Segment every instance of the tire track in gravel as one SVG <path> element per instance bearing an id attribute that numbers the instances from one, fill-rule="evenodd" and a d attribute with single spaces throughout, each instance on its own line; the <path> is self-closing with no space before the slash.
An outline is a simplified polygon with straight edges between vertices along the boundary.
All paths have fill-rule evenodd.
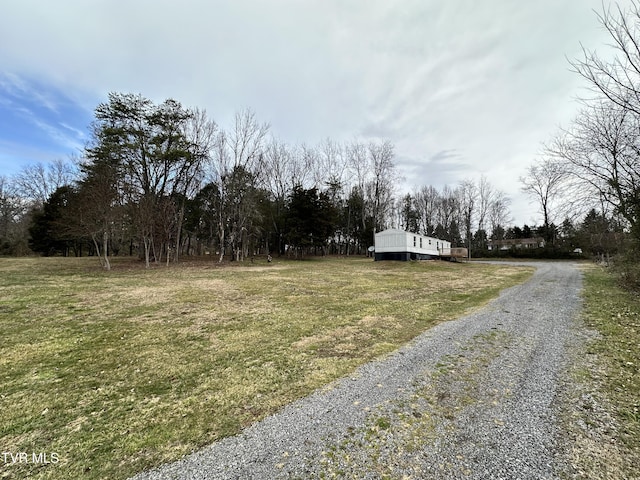
<path id="1" fill-rule="evenodd" d="M 286 407 L 279 413 L 251 426 L 239 435 L 225 439 L 178 461 L 138 475 L 135 479 L 177 479 L 376 478 L 554 479 L 565 471 L 562 433 L 557 425 L 557 398 L 569 359 L 568 346 L 576 328 L 574 320 L 580 308 L 581 275 L 573 264 L 561 262 L 529 263 L 537 270 L 528 282 L 504 291 L 484 308 L 468 316 L 438 325 L 388 357 L 361 367 L 355 374 Z"/>

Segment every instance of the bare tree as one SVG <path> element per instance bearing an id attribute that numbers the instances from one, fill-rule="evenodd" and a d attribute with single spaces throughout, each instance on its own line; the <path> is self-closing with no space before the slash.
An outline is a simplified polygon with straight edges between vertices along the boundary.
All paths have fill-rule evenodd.
<path id="1" fill-rule="evenodd" d="M 606 98 L 623 109 L 631 111 L 640 116 L 640 42 L 638 36 L 638 25 L 640 21 L 640 3 L 636 0 L 631 0 L 629 8 L 625 10 L 617 2 L 614 7 L 603 7 L 602 13 L 596 13 L 599 22 L 607 31 L 612 41 L 612 46 L 616 54 L 613 59 L 602 59 L 595 51 L 583 47 L 583 54 L 581 58 L 570 61 L 574 71 L 587 80 L 588 84 L 593 92 Z"/>
<path id="2" fill-rule="evenodd" d="M 274 196 L 278 200 L 284 201 L 284 199 L 291 188 L 292 170 L 292 166 L 295 162 L 288 146 L 284 143 L 272 137 L 265 148 L 264 155 L 264 173 L 261 184 L 269 190 Z"/>
<path id="3" fill-rule="evenodd" d="M 14 181 L 10 178 L 0 174 L 0 250 L 4 254 L 10 253 L 15 254 L 23 253 L 26 249 L 27 239 L 28 235 L 26 229 L 27 225 L 26 218 L 28 218 L 28 204 L 17 192 Z"/>
<path id="4" fill-rule="evenodd" d="M 393 195 L 397 178 L 396 168 L 394 162 L 394 145 L 389 141 L 384 141 L 377 143 L 372 141 L 368 145 L 368 150 L 370 166 L 372 177 L 367 187 L 367 192 L 372 205 L 372 214 L 375 222 L 374 233 L 384 228 L 393 206 Z"/>
<path id="5" fill-rule="evenodd" d="M 313 182 L 310 180 L 313 174 L 312 166 L 308 162 L 310 157 L 305 154 L 305 147 L 296 146 L 292 147 L 272 137 L 264 150 L 263 176 L 262 174 L 260 185 L 268 190 L 271 194 L 273 199 L 270 222 L 272 228 L 277 238 L 277 250 L 282 253 L 284 249 L 285 208 L 287 199 L 295 187 L 299 186 L 304 188 L 311 187 Z M 266 248 L 269 252 L 269 244 Z"/>
<path id="6" fill-rule="evenodd" d="M 551 224 L 558 218 L 562 217 L 567 210 L 566 205 L 563 208 L 562 201 L 569 176 L 568 172 L 564 165 L 549 158 L 544 158 L 528 168 L 527 175 L 519 179 L 523 186 L 522 190 L 537 202 L 543 217 L 543 226 L 547 232 Z"/>
<path id="7" fill-rule="evenodd" d="M 632 229 L 635 230 L 640 212 L 640 118 L 633 111 L 622 108 L 610 101 L 599 101 L 583 109 L 569 128 L 561 132 L 546 149 L 558 161 L 566 165 L 577 186 L 571 196 L 574 207 L 578 202 L 582 209 L 574 208 L 576 212 L 581 214 L 603 202 L 612 206 L 615 212 L 621 215 Z"/>
<path id="8" fill-rule="evenodd" d="M 316 188 L 321 187 L 325 180 L 325 176 L 322 172 L 320 153 L 316 147 L 305 144 L 301 144 L 297 155 L 296 156 L 298 165 L 302 165 L 308 170 L 307 174 L 308 176 L 307 180 L 310 188 Z"/>
<path id="9" fill-rule="evenodd" d="M 217 131 L 217 124 L 212 120 L 208 118 L 206 111 L 197 108 L 192 110 L 182 127 L 187 146 L 188 154 L 178 170 L 173 195 L 178 198 L 178 216 L 176 224 L 176 246 L 174 259 L 177 263 L 179 259 L 181 245 L 182 227 L 184 220 L 186 200 L 195 196 L 202 186 L 203 181 L 205 164 L 210 159 L 215 140 L 215 135 Z"/>
<path id="10" fill-rule="evenodd" d="M 290 153 L 291 157 L 291 161 L 289 170 L 290 172 L 289 176 L 290 180 L 291 190 L 298 185 L 304 188 L 310 188 L 314 187 L 313 176 L 314 163 L 316 159 L 314 154 L 314 150 L 304 145 L 298 145 L 291 148 Z"/>
<path id="11" fill-rule="evenodd" d="M 365 200 L 365 188 L 370 174 L 367 151 L 367 146 L 362 142 L 355 140 L 346 146 L 346 152 L 349 172 L 351 177 L 350 185 L 350 197 L 352 201 L 348 202 L 349 208 L 349 224 L 352 217 L 359 219 L 359 225 L 350 229 L 354 231 L 366 231 L 367 207 Z M 351 211 L 352 207 L 358 207 L 356 211 Z"/>
<path id="12" fill-rule="evenodd" d="M 219 264 L 224 260 L 226 234 L 227 230 L 226 213 L 227 194 L 226 191 L 225 179 L 231 168 L 230 150 L 227 145 L 228 143 L 226 131 L 220 130 L 216 136 L 213 153 L 210 164 L 211 170 L 209 174 L 211 179 L 211 183 L 216 186 L 215 192 L 218 197 L 217 201 L 211 203 L 217 207 L 217 229 L 219 248 Z"/>
<path id="13" fill-rule="evenodd" d="M 317 150 L 318 154 L 318 159 L 315 177 L 316 185 L 320 186 L 324 185 L 326 186 L 330 185 L 334 187 L 334 191 L 338 185 L 340 191 L 344 186 L 344 175 L 347 165 L 347 160 L 342 146 L 333 140 L 327 138 L 320 142 Z"/>
<path id="14" fill-rule="evenodd" d="M 511 222 L 511 218 L 509 210 L 510 200 L 505 193 L 497 189 L 491 184 L 486 176 L 482 175 L 477 186 L 477 219 L 478 231 L 482 231 L 486 233 L 487 237 L 499 226 L 503 226 Z M 490 227 L 490 232 L 486 231 Z"/>
<path id="15" fill-rule="evenodd" d="M 513 221 L 509 210 L 510 200 L 503 192 L 497 191 L 490 204 L 488 214 L 491 227 L 491 235 L 493 235 L 498 227 L 503 227 Z"/>
<path id="16" fill-rule="evenodd" d="M 482 175 L 478 183 L 477 192 L 478 201 L 477 204 L 477 216 L 478 230 L 486 230 L 485 222 L 490 210 L 493 199 L 497 193 L 485 175 Z"/>
<path id="17" fill-rule="evenodd" d="M 597 98 L 583 100 L 587 107 L 581 114 L 564 145 L 556 145 L 562 159 L 568 160 L 582 180 L 616 208 L 617 213 L 621 214 L 628 223 L 636 239 L 640 241 L 640 170 L 638 162 L 638 129 L 640 125 L 640 17 L 640 1 L 632 0 L 627 8 L 623 9 L 619 4 L 603 9 L 602 13 L 597 14 L 599 22 L 608 32 L 614 52 L 614 57 L 602 58 L 594 51 L 584 48 L 582 57 L 570 62 L 575 72 L 584 78 Z M 593 134 L 601 143 L 588 138 L 587 134 Z"/>
<path id="18" fill-rule="evenodd" d="M 448 240 L 456 244 L 459 239 L 459 215 L 460 210 L 459 201 L 459 196 L 456 191 L 446 184 L 442 190 L 438 203 L 437 216 L 437 223 L 435 233 L 437 237 Z"/>
<path id="19" fill-rule="evenodd" d="M 0 175 L 0 239 L 7 239 L 16 214 L 15 201 L 16 196 L 13 191 L 13 187 L 10 183 L 9 179 L 5 175 Z"/>
<path id="20" fill-rule="evenodd" d="M 465 226 L 465 238 L 467 245 L 469 257 L 471 256 L 472 226 L 477 207 L 478 199 L 478 188 L 472 180 L 463 180 L 459 185 L 457 190 L 459 199 L 459 204 L 462 224 Z"/>
<path id="21" fill-rule="evenodd" d="M 437 224 L 437 213 L 438 203 L 440 199 L 440 195 L 436 188 L 432 186 L 422 186 L 414 195 L 414 200 L 421 232 L 426 235 L 430 236 L 434 235 Z"/>
<path id="22" fill-rule="evenodd" d="M 349 172 L 353 178 L 351 183 L 363 191 L 368 177 L 370 175 L 366 144 L 356 140 L 354 140 L 345 147 Z"/>
<path id="23" fill-rule="evenodd" d="M 29 199 L 39 206 L 43 205 L 55 190 L 62 186 L 71 184 L 77 178 L 77 173 L 72 163 L 58 159 L 46 164 L 37 163 L 23 167 L 14 177 L 14 183 L 19 194 L 24 198 Z"/>
<path id="24" fill-rule="evenodd" d="M 257 174 L 262 173 L 261 170 L 263 158 L 263 147 L 265 138 L 269 130 L 269 123 L 259 123 L 254 112 L 248 109 L 236 113 L 233 130 L 229 136 L 229 141 L 228 145 L 231 149 L 231 158 L 233 162 L 232 168 L 241 167 Z"/>
<path id="25" fill-rule="evenodd" d="M 230 134 L 220 130 L 216 138 L 210 164 L 211 169 L 210 176 L 217 189 L 219 197 L 218 234 L 220 247 L 219 262 L 223 260 L 227 242 L 236 260 L 243 260 L 242 252 L 246 251 L 246 230 L 255 210 L 246 203 L 252 200 L 256 186 L 264 182 L 266 160 L 264 144 L 269 127 L 266 123 L 260 124 L 252 111 L 246 110 L 236 114 L 233 128 Z M 240 184 L 246 182 L 245 186 Z"/>

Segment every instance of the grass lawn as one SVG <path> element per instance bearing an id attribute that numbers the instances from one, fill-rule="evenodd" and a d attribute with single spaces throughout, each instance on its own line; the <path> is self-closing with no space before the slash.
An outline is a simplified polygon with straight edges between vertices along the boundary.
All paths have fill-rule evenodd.
<path id="1" fill-rule="evenodd" d="M 221 266 L 205 261 L 144 269 L 138 261 L 115 259 L 112 272 L 101 271 L 93 258 L 3 258 L 0 267 L 0 478 L 121 478 L 174 459 L 221 438 L 238 433 L 244 427 L 348 373 L 365 362 L 396 349 L 430 327 L 483 305 L 502 289 L 528 279 L 533 269 L 510 266 L 436 262 L 376 262 L 361 258 L 263 262 Z"/>
<path id="2" fill-rule="evenodd" d="M 583 478 L 640 478 L 640 297 L 620 288 L 614 276 L 605 268 L 593 265 L 584 268 L 584 322 L 598 334 L 587 345 L 584 358 L 579 362 L 575 377 L 583 385 L 579 398 L 574 399 L 576 407 L 572 423 L 581 427 L 574 428 L 575 444 L 574 460 Z"/>

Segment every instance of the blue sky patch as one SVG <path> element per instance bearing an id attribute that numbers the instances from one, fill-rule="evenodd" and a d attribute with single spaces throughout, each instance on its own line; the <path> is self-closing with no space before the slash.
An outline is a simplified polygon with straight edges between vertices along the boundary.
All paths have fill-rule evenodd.
<path id="1" fill-rule="evenodd" d="M 78 154 L 85 145 L 89 137 L 88 127 L 93 117 L 93 113 L 64 93 L 52 86 L 10 75 L 2 75 L 0 79 L 0 175 L 9 175 L 17 172 L 24 166 L 38 162 L 46 162 L 61 158 L 66 159 L 71 155 Z"/>

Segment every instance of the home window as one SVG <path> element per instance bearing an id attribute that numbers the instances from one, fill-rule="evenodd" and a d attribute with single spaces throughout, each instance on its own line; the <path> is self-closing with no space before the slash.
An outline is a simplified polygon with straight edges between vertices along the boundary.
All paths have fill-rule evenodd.
<path id="1" fill-rule="evenodd" d="M 423 248 L 423 244 L 422 240 L 424 239 L 420 238 L 420 248 Z"/>
<path id="2" fill-rule="evenodd" d="M 429 245 L 431 245 L 431 239 L 429 239 Z"/>
<path id="3" fill-rule="evenodd" d="M 413 240 L 413 246 L 416 247 L 416 238 L 414 235 Z"/>

